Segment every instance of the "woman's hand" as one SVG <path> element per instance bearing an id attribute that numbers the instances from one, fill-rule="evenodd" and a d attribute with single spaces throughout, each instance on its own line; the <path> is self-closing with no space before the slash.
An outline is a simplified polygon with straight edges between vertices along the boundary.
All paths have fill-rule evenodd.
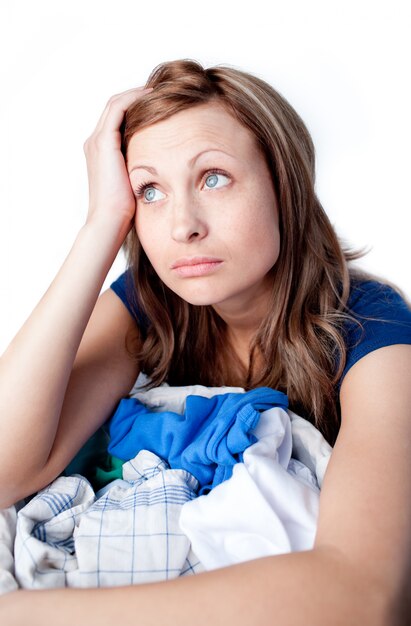
<path id="1" fill-rule="evenodd" d="M 132 224 L 136 207 L 135 198 L 130 183 L 123 155 L 121 151 L 121 140 L 120 127 L 127 109 L 138 98 L 152 90 L 141 87 L 132 89 L 111 97 L 106 106 L 93 133 L 86 141 L 84 145 L 84 151 L 86 156 L 89 184 L 89 210 L 86 223 L 102 222 L 106 225 L 111 224 L 115 230 L 119 230 L 126 235 Z"/>

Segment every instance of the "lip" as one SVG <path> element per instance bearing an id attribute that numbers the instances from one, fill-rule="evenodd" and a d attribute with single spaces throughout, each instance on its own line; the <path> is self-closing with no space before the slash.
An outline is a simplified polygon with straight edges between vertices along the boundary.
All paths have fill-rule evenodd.
<path id="1" fill-rule="evenodd" d="M 211 263 L 219 263 L 223 261 L 221 259 L 214 257 L 197 256 L 193 257 L 183 257 L 179 259 L 171 265 L 171 269 L 176 269 L 183 266 L 191 266 L 200 264 Z"/>
<path id="2" fill-rule="evenodd" d="M 209 257 L 198 256 L 194 257 L 184 257 L 179 259 L 171 265 L 171 269 L 175 271 L 179 275 L 185 277 L 191 277 L 207 275 L 213 272 L 219 268 L 223 262 L 221 259 L 214 257 Z"/>

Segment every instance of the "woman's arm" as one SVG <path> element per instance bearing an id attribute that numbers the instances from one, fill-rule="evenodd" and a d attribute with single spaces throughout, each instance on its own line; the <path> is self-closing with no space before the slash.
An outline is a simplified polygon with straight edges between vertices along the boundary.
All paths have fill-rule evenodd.
<path id="1" fill-rule="evenodd" d="M 347 375 L 341 389 L 342 427 L 327 472 L 321 495 L 319 524 L 314 550 L 265 558 L 169 582 L 105 589 L 16 592 L 0 599 L 0 615 L 10 624 L 23 624 L 29 614 L 31 626 L 43 623 L 45 618 L 60 625 L 78 623 L 94 623 L 104 626 L 118 621 L 124 626 L 168 624 L 177 626 L 233 624 L 248 626 L 279 624 L 291 626 L 303 624 L 319 626 L 357 624 L 363 626 L 406 626 L 409 621 L 408 593 L 411 546 L 410 522 L 411 516 L 411 389 L 409 378 L 411 367 L 411 347 L 402 345 L 382 348 L 360 359 Z"/>
<path id="2" fill-rule="evenodd" d="M 119 351 L 109 337 L 116 323 L 121 323 L 114 337 L 124 345 L 124 336 L 131 319 L 125 311 L 123 315 L 111 304 L 117 296 L 105 297 L 99 308 L 107 308 L 107 314 L 115 313 L 116 319 L 101 325 L 102 314 L 97 310 L 75 365 L 76 355 L 105 277 L 131 226 L 135 211 L 135 201 L 122 154 L 119 128 L 126 109 L 142 93 L 140 88 L 113 97 L 109 102 L 93 134 L 85 144 L 90 190 L 89 210 L 86 223 L 79 233 L 64 264 L 44 296 L 2 357 L 0 363 L 0 439 L 3 445 L 2 462 L 0 470 L 0 507 L 4 507 L 36 489 L 56 475 L 85 440 L 107 417 L 107 413 L 130 382 L 131 364 L 122 359 L 126 371 L 122 374 L 119 367 L 114 367 L 115 376 L 108 397 L 104 395 L 105 384 L 110 381 L 101 358 L 119 358 Z M 107 405 L 102 414 L 98 396 L 101 390 Z M 105 375 L 90 385 L 93 370 Z M 113 352 L 103 350 L 97 343 L 108 342 Z M 55 441 L 59 442 L 59 453 L 55 448 Z"/>

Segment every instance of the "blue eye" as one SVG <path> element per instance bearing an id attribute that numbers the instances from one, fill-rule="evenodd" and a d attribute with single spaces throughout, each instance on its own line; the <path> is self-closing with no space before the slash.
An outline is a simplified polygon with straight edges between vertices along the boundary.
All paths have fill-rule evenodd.
<path id="1" fill-rule="evenodd" d="M 152 201 L 154 198 L 155 194 L 155 190 L 153 187 L 149 188 L 151 187 L 147 188 L 144 194 L 145 199 L 148 201 Z"/>
<path id="2" fill-rule="evenodd" d="M 215 174 L 211 174 L 213 175 L 208 176 L 206 180 L 206 184 L 211 187 L 215 187 L 216 186 L 218 181 L 218 176 Z"/>
<path id="3" fill-rule="evenodd" d="M 149 203 L 162 198 L 156 198 L 155 196 L 156 192 L 161 193 L 158 189 L 153 186 L 153 183 L 144 183 L 139 185 L 135 191 L 135 194 L 138 199 L 143 198 L 145 202 Z M 164 198 L 164 193 L 163 196 Z"/>
<path id="4" fill-rule="evenodd" d="M 210 173 L 207 177 L 205 183 L 210 189 L 215 188 L 217 188 L 223 186 L 228 183 L 223 181 L 223 184 L 218 185 L 219 179 L 220 178 L 224 178 L 228 181 L 229 180 L 229 176 L 223 172 L 221 171 L 215 170 Z"/>
<path id="5" fill-rule="evenodd" d="M 146 204 L 151 204 L 162 199 L 166 196 L 156 188 L 153 182 L 139 184 L 135 191 L 136 199 L 142 199 Z M 231 179 L 227 173 L 221 170 L 216 169 L 214 170 L 207 170 L 206 175 L 205 184 L 207 189 L 212 189 L 221 187 L 227 185 Z M 160 197 L 156 195 L 160 193 Z"/>

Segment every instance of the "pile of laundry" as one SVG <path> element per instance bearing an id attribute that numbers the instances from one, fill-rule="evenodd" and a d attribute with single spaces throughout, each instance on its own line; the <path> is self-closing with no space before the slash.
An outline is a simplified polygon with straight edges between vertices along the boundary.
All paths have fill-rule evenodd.
<path id="1" fill-rule="evenodd" d="M 80 474 L 62 475 L 28 501 L 19 503 L 0 512 L 0 594 L 20 588 L 87 587 L 115 586 L 160 581 L 226 566 L 256 558 L 312 548 L 316 531 L 321 486 L 332 449 L 314 426 L 288 409 L 287 395 L 265 387 L 246 392 L 239 388 L 194 386 L 172 387 L 165 385 L 146 391 L 143 387 L 147 380 L 141 375 L 128 398 L 122 400 L 108 424 L 109 439 L 104 466 L 93 473 L 95 481 Z"/>

